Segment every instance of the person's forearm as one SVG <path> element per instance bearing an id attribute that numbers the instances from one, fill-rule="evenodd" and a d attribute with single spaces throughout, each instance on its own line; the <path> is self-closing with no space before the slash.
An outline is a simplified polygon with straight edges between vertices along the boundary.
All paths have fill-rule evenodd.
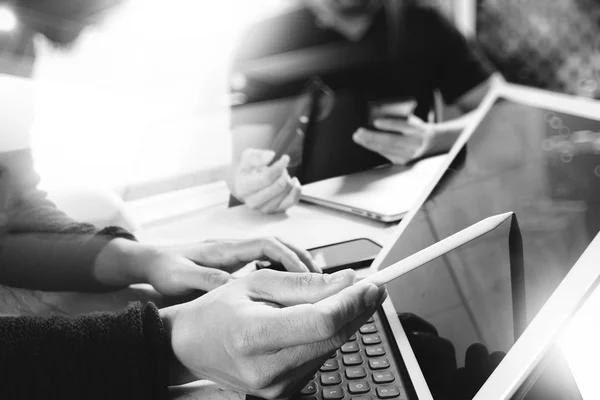
<path id="1" fill-rule="evenodd" d="M 0 241 L 0 284 L 37 290 L 62 291 L 109 291 L 118 289 L 134 283 L 146 282 L 145 273 L 145 263 L 156 253 L 153 249 L 133 241 L 119 238 L 115 239 L 101 235 L 84 236 L 49 233 L 22 233 L 3 236 Z"/>

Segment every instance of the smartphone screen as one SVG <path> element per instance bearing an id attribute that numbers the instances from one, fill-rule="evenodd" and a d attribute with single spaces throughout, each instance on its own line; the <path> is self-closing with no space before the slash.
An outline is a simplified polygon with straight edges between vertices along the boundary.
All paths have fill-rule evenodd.
<path id="1" fill-rule="evenodd" d="M 325 272 L 332 272 L 338 270 L 349 268 L 354 269 L 368 267 L 381 249 L 380 245 L 366 238 L 353 240 L 339 243 L 337 243 L 308 250 L 315 260 L 316 264 Z"/>

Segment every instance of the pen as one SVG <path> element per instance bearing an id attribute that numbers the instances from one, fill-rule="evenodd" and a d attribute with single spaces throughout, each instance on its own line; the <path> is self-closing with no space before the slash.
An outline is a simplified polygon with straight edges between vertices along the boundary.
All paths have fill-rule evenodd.
<path id="1" fill-rule="evenodd" d="M 320 108 L 320 103 L 321 96 L 328 94 L 326 86 L 319 80 L 314 80 L 309 86 L 305 94 L 298 105 L 293 117 L 289 118 L 275 137 L 273 145 L 276 154 L 268 164 L 269 167 L 279 160 L 284 154 L 288 154 L 294 150 L 291 146 L 294 140 L 298 138 L 303 142 L 310 123 L 316 119 Z"/>
<path id="2" fill-rule="evenodd" d="M 513 211 L 486 218 L 422 250 L 406 258 L 387 267 L 360 281 L 361 282 L 366 282 L 381 286 L 449 252 L 493 230 L 513 215 Z"/>

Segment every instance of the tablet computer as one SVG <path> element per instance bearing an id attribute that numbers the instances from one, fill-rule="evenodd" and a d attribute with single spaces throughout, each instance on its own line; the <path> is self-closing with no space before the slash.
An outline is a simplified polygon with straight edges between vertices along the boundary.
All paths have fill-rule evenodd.
<path id="1" fill-rule="evenodd" d="M 507 84 L 495 87 L 485 100 L 473 124 L 463 132 L 447 159 L 398 226 L 395 236 L 380 253 L 367 273 L 383 269 L 490 215 L 514 211 L 518 218 L 522 237 L 524 294 L 516 316 L 512 293 L 508 226 L 502 226 L 470 243 L 412 271 L 387 285 L 390 296 L 380 311 L 390 328 L 393 344 L 408 377 L 401 382 L 407 388 L 407 398 L 432 399 L 474 398 L 478 400 L 582 398 L 575 377 L 562 356 L 556 356 L 557 337 L 597 286 L 600 274 L 600 239 L 596 236 L 600 225 L 600 102 Z M 397 312 L 407 312 L 417 315 L 435 329 L 436 336 L 453 350 L 444 372 L 432 367 L 433 352 L 424 352 L 416 338 L 414 325 L 398 323 Z M 514 329 L 521 317 L 523 329 Z"/>

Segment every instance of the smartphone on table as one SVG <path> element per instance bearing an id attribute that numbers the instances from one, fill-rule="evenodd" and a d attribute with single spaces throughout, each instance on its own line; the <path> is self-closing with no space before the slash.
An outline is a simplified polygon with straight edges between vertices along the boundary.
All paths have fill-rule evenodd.
<path id="1" fill-rule="evenodd" d="M 378 244 L 367 238 L 359 238 L 352 240 L 330 244 L 314 248 L 308 250 L 318 266 L 322 269 L 324 273 L 330 273 L 349 268 L 356 269 L 366 268 L 370 266 L 382 247 Z M 265 261 L 259 261 L 257 264 L 257 269 L 261 269 L 266 268 L 284 271 L 285 269 L 282 264 Z"/>

